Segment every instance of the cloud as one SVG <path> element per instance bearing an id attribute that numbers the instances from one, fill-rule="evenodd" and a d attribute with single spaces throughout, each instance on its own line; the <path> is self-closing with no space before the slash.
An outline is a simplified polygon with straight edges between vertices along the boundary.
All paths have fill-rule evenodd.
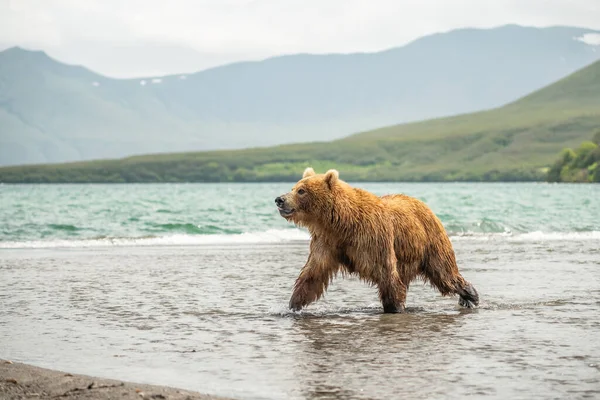
<path id="1" fill-rule="evenodd" d="M 183 48 L 190 52 L 197 52 L 199 59 L 192 64 L 207 66 L 243 59 L 258 59 L 274 55 L 304 52 L 314 53 L 376 51 L 401 45 L 422 35 L 463 27 L 488 27 L 511 23 L 536 26 L 571 25 L 600 29 L 600 2 L 593 0 L 560 1 L 556 0 L 370 0 L 174 0 L 168 1 L 142 0 L 0 0 L 0 42 L 44 49 L 75 62 L 92 58 L 81 53 L 110 54 L 110 48 L 145 47 Z M 140 72 L 133 62 L 113 60 L 112 75 L 126 75 Z"/>

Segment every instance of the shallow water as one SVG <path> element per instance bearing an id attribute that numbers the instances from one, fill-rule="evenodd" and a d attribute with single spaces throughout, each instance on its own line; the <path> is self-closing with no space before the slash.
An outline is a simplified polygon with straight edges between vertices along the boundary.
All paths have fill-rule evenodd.
<path id="1" fill-rule="evenodd" d="M 450 229 L 461 272 L 478 290 L 483 301 L 477 310 L 459 309 L 456 298 L 444 298 L 427 285 L 414 281 L 409 290 L 406 315 L 382 314 L 375 289 L 353 279 L 336 279 L 325 298 L 299 313 L 290 313 L 286 306 L 295 279 L 308 254 L 308 245 L 301 232 L 283 226 L 274 218 L 252 232 L 224 234 L 185 234 L 186 245 L 168 245 L 184 239 L 166 234 L 144 239 L 138 225 L 126 234 L 107 230 L 111 240 L 78 234 L 71 239 L 62 232 L 43 237 L 22 232 L 18 238 L 4 236 L 0 253 L 0 357 L 42 366 L 98 376 L 174 386 L 243 399 L 285 399 L 494 398 L 599 398 L 600 394 L 600 262 L 599 218 L 587 219 L 598 210 L 594 197 L 598 189 L 591 186 L 482 185 L 410 186 L 430 198 L 446 223 L 475 228 L 482 215 L 503 227 L 501 232 L 470 231 L 466 236 Z M 93 222 L 58 213 L 48 218 L 51 207 L 38 202 L 45 219 L 31 217 L 27 223 L 3 209 L 6 232 L 27 224 L 91 226 Z M 280 190 L 286 185 L 256 186 L 262 193 L 247 192 L 248 197 L 259 198 Z M 548 206 L 520 219 L 515 214 L 525 214 L 530 201 Z M 259 217 L 233 214 L 230 225 Z M 448 200 L 467 195 L 476 200 L 472 205 Z M 118 217 L 106 218 L 106 225 L 117 224 Z M 94 212 L 85 211 L 91 221 L 97 221 Z M 563 209 L 564 221 L 553 220 Z M 572 203 L 591 202 L 582 209 Z M 547 190 L 549 198 L 534 195 Z M 513 233 L 518 224 L 527 228 Z M 5 191 L 2 205 L 9 205 Z"/>
<path id="2" fill-rule="evenodd" d="M 80 373 L 182 387 L 222 395 L 248 399 L 309 398 L 433 398 L 466 396 L 504 398 L 579 398 L 600 396 L 600 262 L 599 242 L 515 242 L 462 240 L 455 243 L 463 273 L 479 290 L 483 301 L 479 310 L 459 310 L 455 299 L 443 298 L 421 282 L 410 286 L 407 315 L 382 315 L 374 289 L 354 280 L 337 279 L 324 300 L 295 315 L 285 308 L 296 273 L 306 257 L 307 245 L 303 244 L 235 246 L 37 250 L 4 250 L 0 266 L 0 355 L 7 358 Z"/>

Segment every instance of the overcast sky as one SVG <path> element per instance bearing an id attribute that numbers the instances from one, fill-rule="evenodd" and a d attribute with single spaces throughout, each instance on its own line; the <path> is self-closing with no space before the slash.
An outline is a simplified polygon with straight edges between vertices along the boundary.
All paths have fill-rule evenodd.
<path id="1" fill-rule="evenodd" d="M 69 63 L 82 64 L 98 72 L 115 77 L 144 76 L 193 71 L 234 61 L 260 59 L 274 55 L 306 52 L 310 53 L 376 51 L 402 45 L 423 35 L 463 27 L 490 27 L 511 23 L 533 26 L 566 25 L 600 29 L 600 0 L 295 0 L 0 0 L 0 48 L 18 45 L 33 49 L 43 49 L 52 56 Z"/>

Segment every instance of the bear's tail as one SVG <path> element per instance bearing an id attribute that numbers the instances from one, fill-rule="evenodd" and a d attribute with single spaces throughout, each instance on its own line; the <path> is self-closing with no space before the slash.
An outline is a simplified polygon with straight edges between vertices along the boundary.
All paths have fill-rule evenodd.
<path id="1" fill-rule="evenodd" d="M 479 305 L 479 296 L 477 291 L 473 285 L 465 281 L 464 284 L 457 288 L 456 292 L 460 295 L 459 304 L 460 306 L 468 308 L 473 308 Z"/>

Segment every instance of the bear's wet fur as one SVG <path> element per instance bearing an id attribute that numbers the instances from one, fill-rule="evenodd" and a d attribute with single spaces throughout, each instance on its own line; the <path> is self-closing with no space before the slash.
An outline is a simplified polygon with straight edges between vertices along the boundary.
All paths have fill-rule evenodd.
<path id="1" fill-rule="evenodd" d="M 303 175 L 290 192 L 279 197 L 275 200 L 281 216 L 287 220 L 308 229 L 311 236 L 309 257 L 295 282 L 289 306 L 293 310 L 299 310 L 320 298 L 327 289 L 330 282 L 338 272 L 357 275 L 360 279 L 377 286 L 384 313 L 404 312 L 408 286 L 413 280 L 420 277 L 439 290 L 443 296 L 458 294 L 460 306 L 472 308 L 478 305 L 479 297 L 475 288 L 459 274 L 452 244 L 441 222 L 425 203 L 415 198 L 401 194 L 378 196 L 365 190 L 353 187 L 339 178 L 339 171 L 332 169 L 323 174 L 316 174 L 312 168 L 307 168 Z"/>

